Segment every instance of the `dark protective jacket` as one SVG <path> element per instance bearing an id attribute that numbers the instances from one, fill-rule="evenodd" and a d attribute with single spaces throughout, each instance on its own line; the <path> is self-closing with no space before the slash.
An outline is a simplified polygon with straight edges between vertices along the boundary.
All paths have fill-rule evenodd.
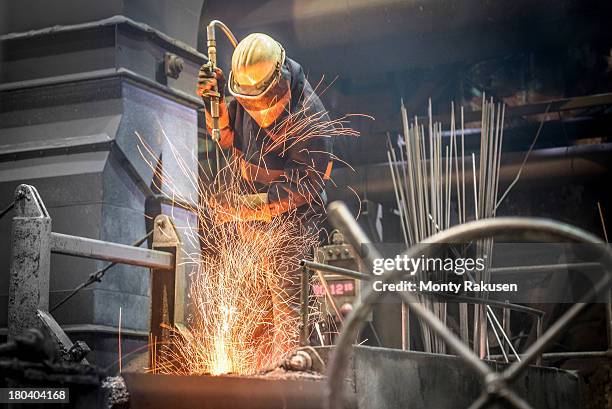
<path id="1" fill-rule="evenodd" d="M 266 192 L 272 215 L 277 215 L 295 209 L 301 212 L 310 211 L 321 213 L 326 201 L 324 186 L 331 172 L 332 164 L 332 145 L 329 118 L 321 101 L 308 82 L 300 65 L 287 57 L 284 65 L 290 74 L 291 99 L 288 112 L 283 115 L 273 124 L 267 128 L 262 128 L 236 100 L 231 100 L 227 105 L 229 120 L 221 122 L 221 147 L 225 149 L 231 148 L 240 161 L 241 173 L 247 184 L 253 192 Z"/>

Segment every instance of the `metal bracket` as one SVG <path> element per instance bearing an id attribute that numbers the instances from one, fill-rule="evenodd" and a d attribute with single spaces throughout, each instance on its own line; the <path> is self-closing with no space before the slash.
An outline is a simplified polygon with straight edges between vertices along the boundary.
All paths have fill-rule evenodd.
<path id="1" fill-rule="evenodd" d="M 49 217 L 49 214 L 36 188 L 33 186 L 23 184 L 18 186 L 15 192 L 15 217 L 21 217 L 40 218 Z"/>
<path id="2" fill-rule="evenodd" d="M 178 324 L 185 324 L 185 277 L 184 266 L 181 261 L 182 243 L 178 235 L 175 225 L 167 215 L 158 215 L 155 220 L 152 248 L 174 254 L 174 264 L 172 269 L 162 269 L 156 268 L 151 270 L 151 296 L 150 319 L 150 329 L 153 342 L 149 346 L 150 367 L 154 367 L 153 356 L 160 356 L 158 346 L 169 344 L 172 329 Z"/>
<path id="3" fill-rule="evenodd" d="M 164 72 L 166 76 L 177 80 L 184 68 L 184 59 L 172 53 L 166 52 L 164 55 Z"/>
<path id="4" fill-rule="evenodd" d="M 85 357 L 91 350 L 84 341 L 79 341 L 73 343 L 54 318 L 48 313 L 46 311 L 38 310 L 37 315 L 50 334 L 58 344 L 60 349 L 61 355 L 63 359 L 69 362 L 78 362 L 82 364 L 89 364 Z"/>
<path id="5" fill-rule="evenodd" d="M 15 190 L 15 211 L 12 224 L 11 241 L 11 259 L 9 283 L 8 322 L 8 340 L 13 339 L 29 328 L 37 328 L 41 326 L 37 316 L 37 310 L 48 310 L 49 306 L 50 247 L 51 221 L 48 212 L 37 191 L 33 186 L 22 184 Z"/>

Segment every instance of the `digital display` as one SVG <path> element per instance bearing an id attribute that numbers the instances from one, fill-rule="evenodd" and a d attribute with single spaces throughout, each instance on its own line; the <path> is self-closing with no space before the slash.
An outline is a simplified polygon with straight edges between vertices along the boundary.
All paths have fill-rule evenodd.
<path id="1" fill-rule="evenodd" d="M 329 290 L 332 296 L 355 296 L 355 284 L 354 280 L 348 280 L 342 280 L 328 281 Z M 325 289 L 323 285 L 319 283 L 315 283 L 313 286 L 313 290 L 316 297 L 325 297 Z"/>

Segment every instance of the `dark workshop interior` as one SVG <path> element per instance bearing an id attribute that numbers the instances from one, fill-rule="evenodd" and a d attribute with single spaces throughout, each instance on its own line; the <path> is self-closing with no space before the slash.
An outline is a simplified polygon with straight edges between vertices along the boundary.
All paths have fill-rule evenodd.
<path id="1" fill-rule="evenodd" d="M 108 0 L 0 0 L 0 406 L 14 408 L 51 407 L 127 409 L 154 408 L 259 409 L 525 408 L 612 409 L 612 248 L 612 191 L 612 2 L 603 0 Z"/>

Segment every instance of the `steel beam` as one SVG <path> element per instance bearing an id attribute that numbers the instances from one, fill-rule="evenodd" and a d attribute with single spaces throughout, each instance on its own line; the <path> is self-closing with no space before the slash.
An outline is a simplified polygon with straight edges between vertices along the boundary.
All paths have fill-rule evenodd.
<path id="1" fill-rule="evenodd" d="M 182 249 L 182 244 L 175 226 L 171 219 L 165 215 L 156 216 L 153 237 L 153 249 L 161 250 L 165 253 L 174 255 L 172 265 L 151 270 L 151 277 L 150 332 L 154 342 L 149 344 L 149 363 L 152 368 L 154 364 L 153 357 L 160 357 L 164 350 L 157 347 L 170 344 L 170 340 L 172 328 L 185 323 L 185 291 L 186 285 L 185 278 L 184 263 L 180 262 Z"/>
<path id="2" fill-rule="evenodd" d="M 102 260 L 118 263 L 152 268 L 171 269 L 174 265 L 174 258 L 173 254 L 165 252 L 140 248 L 132 246 L 58 233 L 50 233 L 51 238 L 50 242 L 51 252 L 60 254 Z"/>
<path id="3" fill-rule="evenodd" d="M 49 310 L 50 251 L 51 219 L 36 189 L 32 186 L 22 184 L 15 191 L 15 215 L 12 223 L 11 246 L 11 258 L 9 284 L 8 317 L 8 339 L 10 340 L 23 333 L 26 329 L 41 327 L 37 315 L 37 310 Z"/>

